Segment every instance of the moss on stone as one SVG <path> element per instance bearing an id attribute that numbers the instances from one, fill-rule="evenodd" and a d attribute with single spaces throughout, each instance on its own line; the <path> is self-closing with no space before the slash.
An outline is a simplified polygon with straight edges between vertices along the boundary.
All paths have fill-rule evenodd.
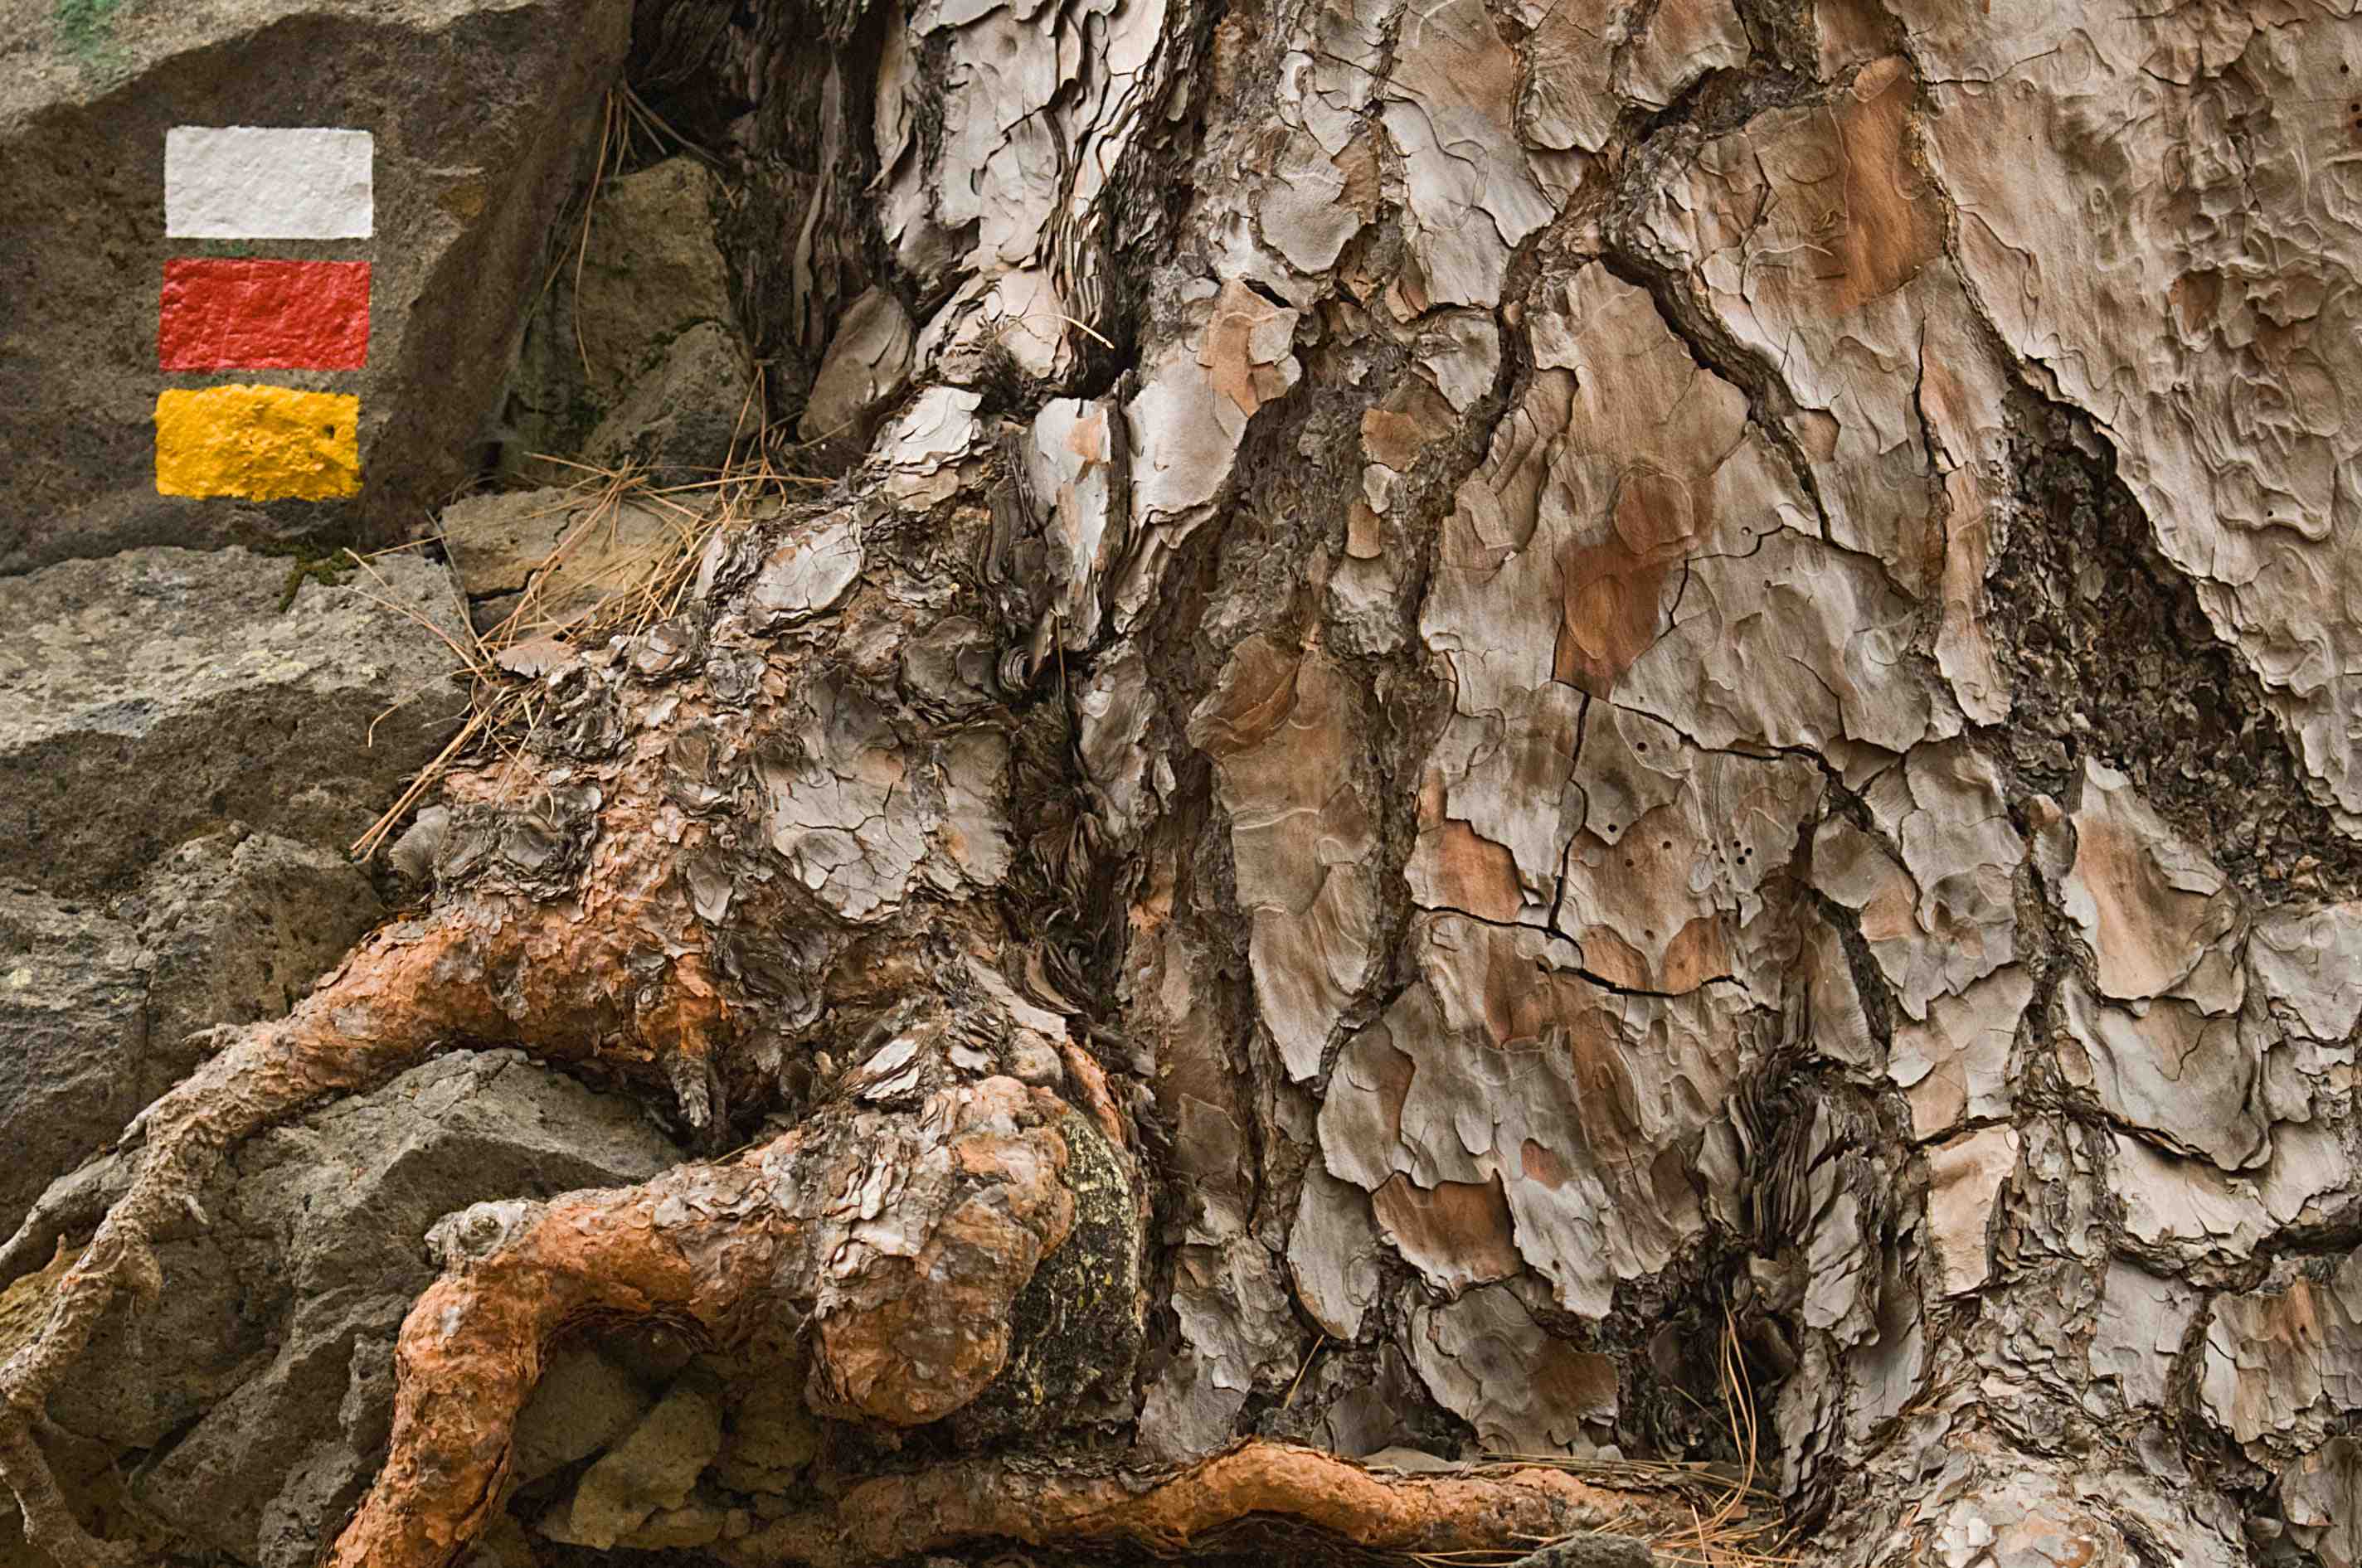
<path id="1" fill-rule="evenodd" d="M 121 8 L 122 0 L 57 0 L 54 14 L 60 38 L 68 49 L 86 61 L 95 61 L 111 45 L 115 15 Z"/>
<path id="2" fill-rule="evenodd" d="M 361 563 L 348 549 L 337 548 L 315 555 L 301 542 L 260 542 L 249 546 L 256 553 L 290 558 L 292 562 L 276 607 L 282 613 L 292 606 L 304 582 L 316 582 L 326 587 L 338 587 L 347 584 Z"/>

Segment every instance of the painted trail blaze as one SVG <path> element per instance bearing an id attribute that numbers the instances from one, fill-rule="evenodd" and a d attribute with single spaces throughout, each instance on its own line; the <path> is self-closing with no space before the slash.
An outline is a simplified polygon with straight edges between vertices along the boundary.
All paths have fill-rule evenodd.
<path id="1" fill-rule="evenodd" d="M 370 264 L 366 261 L 318 261 L 176 259 L 166 262 L 159 337 L 160 365 L 164 371 L 233 369 L 359 370 L 367 363 Z"/>
<path id="2" fill-rule="evenodd" d="M 232 496 L 253 500 L 324 500 L 351 496 L 359 491 L 358 396 L 255 384 L 240 384 L 195 389 L 167 389 L 160 394 L 156 407 L 156 485 L 160 494 L 203 497 Z"/>
<path id="3" fill-rule="evenodd" d="M 373 227 L 373 140 L 367 131 L 326 127 L 175 127 L 167 132 L 165 161 L 166 234 L 171 237 L 337 239 L 370 237 Z"/>
<path id="4" fill-rule="evenodd" d="M 160 371 L 275 370 L 355 371 L 367 365 L 372 270 L 369 260 L 182 257 L 165 261 L 157 340 Z M 223 239 L 367 240 L 374 228 L 374 138 L 367 131 L 336 127 L 182 127 L 167 131 L 164 152 L 165 230 L 169 237 Z M 155 482 L 160 495 L 323 502 L 359 492 L 359 396 L 256 383 L 162 390 L 154 407 Z"/>

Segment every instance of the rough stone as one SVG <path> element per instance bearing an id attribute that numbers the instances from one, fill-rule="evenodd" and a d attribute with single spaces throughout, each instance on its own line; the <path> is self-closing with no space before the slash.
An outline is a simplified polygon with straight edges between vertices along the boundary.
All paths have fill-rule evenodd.
<path id="1" fill-rule="evenodd" d="M 359 9 L 288 0 L 243 0 L 158 8 L 6 0 L 0 12 L 0 297 L 9 301 L 9 352 L 0 361 L 0 573 L 149 544 L 208 545 L 263 539 L 395 541 L 462 475 L 469 442 L 492 411 L 526 304 L 542 279 L 548 226 L 596 131 L 600 97 L 627 43 L 630 0 L 397 0 Z M 271 372 L 270 380 L 359 394 L 360 491 L 350 502 L 249 502 L 159 495 L 155 483 L 153 411 L 168 379 L 158 372 L 159 290 L 166 259 L 245 245 L 167 236 L 163 153 L 171 127 L 248 126 L 258 121 L 368 131 L 373 139 L 373 239 L 260 241 L 298 259 L 367 259 L 373 268 L 369 365 L 359 372 Z"/>
<path id="2" fill-rule="evenodd" d="M 338 587 L 304 580 L 281 611 L 290 575 L 284 564 L 236 548 L 209 552 L 159 547 L 97 561 L 71 561 L 0 583 L 0 620 L 11 632 L 0 652 L 0 832 L 16 877 L 67 893 L 118 889 L 181 843 L 234 822 L 297 841 L 340 850 L 360 834 L 443 744 L 466 698 L 453 683 L 457 606 L 441 568 L 409 555 L 384 556 Z"/>
<path id="3" fill-rule="evenodd" d="M 381 905 L 366 875 L 340 855 L 234 826 L 176 847 L 137 892 L 106 908 L 26 890 L 0 891 L 0 1036 L 12 1047 L 0 1055 L 0 1143 L 17 1155 L 0 1170 L 0 1227 L 13 1228 L 46 1182 L 111 1142 L 132 1114 L 182 1077 L 199 1059 L 199 1031 L 281 1014 L 381 915 Z"/>
<path id="4" fill-rule="evenodd" d="M 341 853 L 233 826 L 177 846 L 117 909 L 137 929 L 148 980 L 148 1030 L 152 1049 L 171 1076 L 160 1081 L 151 1070 L 145 1088 L 150 1097 L 167 1088 L 186 1065 L 181 1043 L 201 1030 L 282 1015 L 384 912 L 367 873 Z"/>
<path id="5" fill-rule="evenodd" d="M 633 583 L 661 553 L 677 547 L 680 536 L 673 517 L 653 507 L 626 500 L 607 502 L 554 487 L 468 497 L 445 510 L 439 522 L 440 536 L 478 629 L 487 634 L 514 617 L 508 632 L 518 637 L 565 624 L 597 605 L 607 594 Z"/>
<path id="6" fill-rule="evenodd" d="M 518 1485 L 527 1485 L 602 1449 L 635 1426 L 647 1410 L 649 1401 L 634 1377 L 594 1348 L 577 1347 L 552 1356 L 520 1418 L 513 1445 L 511 1473 Z"/>
<path id="7" fill-rule="evenodd" d="M 1518 1560 L 1511 1568 L 1650 1568 L 1656 1559 L 1645 1541 L 1595 1532 L 1583 1532 L 1560 1540 Z"/>
<path id="8" fill-rule="evenodd" d="M 798 1474 L 817 1456 L 821 1444 L 821 1427 L 805 1404 L 801 1372 L 786 1369 L 766 1369 L 751 1376 L 742 1375 L 729 1386 L 736 1397 L 727 1415 L 726 1434 L 714 1468 L 715 1480 L 734 1491 L 748 1493 L 783 1492 L 792 1485 Z"/>
<path id="9" fill-rule="evenodd" d="M 720 1398 L 710 1380 L 694 1375 L 679 1381 L 630 1433 L 587 1470 L 567 1501 L 540 1522 L 541 1532 L 558 1541 L 604 1550 L 634 1536 L 656 1516 L 680 1509 L 690 1495 L 698 1476 L 720 1450 L 722 1440 Z"/>
<path id="10" fill-rule="evenodd" d="M 610 398 L 642 377 L 668 344 L 690 324 L 734 321 L 728 268 L 715 239 L 715 213 L 723 195 L 713 173 L 693 158 L 681 155 L 603 184 L 583 248 L 577 304 L 584 352 L 590 358 L 595 390 Z"/>
<path id="11" fill-rule="evenodd" d="M 570 458 L 609 446 L 668 417 L 675 463 L 690 463 L 691 447 L 710 445 L 717 423 L 724 447 L 744 405 L 750 371 L 732 301 L 730 271 L 715 239 L 721 192 L 711 171 L 685 155 L 604 182 L 579 241 L 579 269 L 563 270 L 526 327 L 502 414 L 503 468 L 546 483 L 578 479 L 580 471 L 531 461 L 533 453 Z"/>
<path id="12" fill-rule="evenodd" d="M 94 908 L 28 890 L 0 890 L 0 1143 L 10 1154 L 0 1169 L 0 1225 L 11 1231 L 52 1175 L 72 1168 L 86 1154 L 111 1139 L 155 1090 L 144 1069 L 147 1055 L 146 982 L 136 930 Z"/>
<path id="13" fill-rule="evenodd" d="M 668 1551 L 689 1549 L 711 1544 L 723 1535 L 730 1511 L 717 1496 L 695 1496 L 680 1506 L 660 1509 L 618 1540 L 617 1545 L 641 1551 Z"/>
<path id="14" fill-rule="evenodd" d="M 681 332 L 598 425 L 583 446 L 584 460 L 603 469 L 630 469 L 659 489 L 711 481 L 722 470 L 741 429 L 750 435 L 760 427 L 760 411 L 754 402 L 755 370 L 735 328 L 718 322 L 699 322 Z"/>
<path id="15" fill-rule="evenodd" d="M 486 1526 L 485 1530 L 463 1562 L 465 1568 L 538 1568 L 532 1540 L 521 1525 L 506 1513 L 496 1513 Z"/>

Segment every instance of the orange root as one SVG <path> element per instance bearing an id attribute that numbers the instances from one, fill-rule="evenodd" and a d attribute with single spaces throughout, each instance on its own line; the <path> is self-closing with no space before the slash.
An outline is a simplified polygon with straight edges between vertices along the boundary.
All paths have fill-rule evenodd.
<path id="1" fill-rule="evenodd" d="M 583 1194 L 548 1205 L 481 1205 L 462 1216 L 448 1245 L 478 1257 L 427 1289 L 406 1320 L 396 1352 L 400 1387 L 390 1457 L 370 1496 L 339 1540 L 330 1562 L 339 1564 L 437 1564 L 452 1560 L 500 1504 L 513 1427 L 540 1374 L 543 1347 L 568 1323 L 593 1314 L 674 1318 L 711 1337 L 725 1327 L 731 1307 L 756 1294 L 788 1239 L 765 1220 L 761 1159 L 753 1156 L 723 1167 L 697 1167 L 689 1182 L 671 1176 L 628 1191 Z M 657 1213 L 664 1205 L 688 1202 L 748 1217 L 730 1229 L 737 1247 L 707 1249 L 673 1244 L 659 1233 Z"/>
<path id="2" fill-rule="evenodd" d="M 781 1518 L 742 1540 L 712 1549 L 739 1568 L 800 1562 L 813 1568 L 849 1568 L 984 1540 L 1008 1540 L 1037 1546 L 1061 1541 L 1122 1540 L 1164 1552 L 1184 1550 L 1210 1531 L 1255 1517 L 1311 1527 L 1363 1549 L 1400 1551 L 1523 1551 L 1582 1529 L 1644 1536 L 1671 1532 L 1678 1524 L 1654 1497 L 1596 1488 L 1551 1467 L 1521 1466 L 1441 1476 L 1385 1476 L 1321 1451 L 1254 1439 L 1150 1483 L 1127 1475 L 1083 1475 L 981 1461 L 877 1479 L 854 1488 L 831 1509 Z"/>
<path id="3" fill-rule="evenodd" d="M 539 1375 L 545 1349 L 568 1325 L 590 1318 L 662 1320 L 717 1346 L 744 1342 L 772 1323 L 817 1320 L 811 1393 L 822 1408 L 900 1425 L 933 1420 L 971 1401 L 1003 1367 L 1010 1347 L 1010 1309 L 1042 1257 L 1064 1240 L 1073 1223 L 1060 1100 L 1002 1077 L 938 1088 L 913 1111 L 892 1113 L 839 1104 L 778 1139 L 723 1165 L 683 1166 L 638 1188 L 577 1194 L 547 1204 L 480 1204 L 437 1228 L 451 1267 L 409 1313 L 397 1347 L 399 1386 L 388 1463 L 327 1561 L 332 1568 L 435 1568 L 454 1559 L 502 1502 L 513 1426 Z"/>
<path id="4" fill-rule="evenodd" d="M 227 1046 L 138 1115 L 116 1146 L 138 1151 L 127 1187 L 114 1197 L 80 1256 L 57 1283 L 42 1331 L 0 1367 L 0 1477 L 17 1496 L 32 1538 L 65 1565 L 130 1561 L 79 1528 L 30 1433 L 116 1297 L 127 1288 L 149 1297 L 164 1287 L 152 1243 L 185 1217 L 204 1222 L 198 1198 L 223 1156 L 248 1139 L 326 1097 L 365 1089 L 419 1062 L 446 1042 L 580 1042 L 637 1035 L 640 1008 L 608 992 L 600 977 L 626 975 L 619 955 L 634 933 L 535 910 L 502 921 L 460 908 L 383 929 L 364 942 L 286 1018 L 235 1031 Z M 43 1198 L 0 1251 L 0 1284 L 45 1262 L 54 1242 L 96 1218 L 84 1206 L 96 1191 L 63 1183 L 64 1198 Z M 722 1010 L 696 955 L 679 959 L 652 1012 L 667 1043 L 680 1050 Z"/>

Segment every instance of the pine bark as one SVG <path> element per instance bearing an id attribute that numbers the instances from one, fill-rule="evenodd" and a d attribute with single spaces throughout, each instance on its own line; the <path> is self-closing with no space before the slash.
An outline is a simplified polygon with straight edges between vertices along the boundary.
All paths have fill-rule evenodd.
<path id="1" fill-rule="evenodd" d="M 156 1279 L 149 1248 L 238 1138 L 446 1046 L 506 1042 L 634 1082 L 717 1153 L 643 1189 L 469 1210 L 439 1237 L 448 1269 L 405 1328 L 393 1451 L 332 1562 L 449 1562 L 502 1504 L 506 1435 L 549 1344 L 584 1322 L 659 1318 L 725 1346 L 798 1339 L 826 1418 L 944 1435 L 956 1457 L 903 1463 L 731 1548 L 728 1561 L 850 1563 L 999 1538 L 1119 1537 L 1168 1551 L 1245 1515 L 1280 1516 L 1386 1551 L 1514 1548 L 1577 1527 L 1668 1535 L 1672 1498 L 1532 1468 L 1391 1479 L 1344 1463 L 1386 1451 L 1754 1464 L 1813 1562 L 2235 1562 L 2269 1551 L 2362 1556 L 2362 1453 L 2345 1435 L 2362 1329 L 2351 1096 L 2362 921 L 2350 710 L 2355 317 L 2350 17 L 2267 1 L 2149 12 L 2045 0 L 1069 1 L 1032 8 L 925 4 L 864 10 L 643 6 L 635 91 L 743 182 L 738 251 L 780 461 L 822 481 L 735 497 L 665 621 L 510 661 L 534 722 L 445 782 L 431 907 L 373 937 L 285 1021 L 249 1028 L 145 1117 L 113 1183 L 64 1184 L 0 1257 L 14 1275 L 90 1236 L 41 1339 L 7 1366 L 0 1459 L 39 1540 L 93 1553 L 26 1435 L 111 1297 Z M 1063 1340 L 1019 1305 L 1072 1295 Z"/>

